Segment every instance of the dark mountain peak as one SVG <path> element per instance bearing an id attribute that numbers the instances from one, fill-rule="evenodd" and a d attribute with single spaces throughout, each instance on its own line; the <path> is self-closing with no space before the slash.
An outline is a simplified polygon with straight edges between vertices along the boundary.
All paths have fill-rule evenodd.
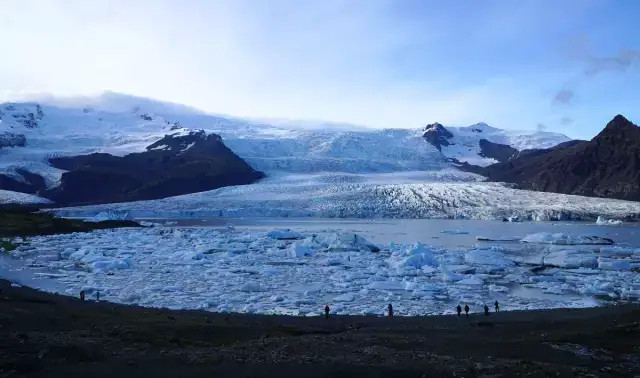
<path id="1" fill-rule="evenodd" d="M 183 152 L 194 147 L 201 147 L 202 144 L 207 142 L 212 143 L 222 143 L 221 137 L 216 134 L 208 134 L 203 130 L 197 130 L 183 129 L 174 133 L 165 135 L 163 138 L 152 144 L 146 147 L 147 151 L 158 150 L 178 152 Z"/>
<path id="2" fill-rule="evenodd" d="M 264 173 L 256 171 L 228 148 L 217 134 L 208 134 L 202 130 L 183 129 L 178 132 L 167 135 L 151 145 L 143 152 L 129 154 L 121 157 L 103 153 L 50 159 L 51 166 L 69 171 L 62 174 L 61 185 L 44 193 L 45 197 L 49 198 L 60 204 L 69 205 L 132 201 L 154 199 L 215 189 L 224 186 L 249 184 L 264 177 Z"/>
<path id="3" fill-rule="evenodd" d="M 479 155 L 483 157 L 495 159 L 499 162 L 505 162 L 509 160 L 513 157 L 517 155 L 519 151 L 511 146 L 503 144 L 495 143 L 483 138 L 479 140 L 479 144 L 481 151 Z"/>
<path id="4" fill-rule="evenodd" d="M 592 141 L 599 142 L 613 141 L 620 142 L 629 142 L 640 143 L 640 128 L 623 116 L 619 114 L 613 118 L 597 136 L 592 139 Z"/>
<path id="5" fill-rule="evenodd" d="M 476 171 L 494 181 L 514 183 L 525 189 L 591 196 L 616 198 L 640 201 L 640 129 L 620 114 L 610 121 L 602 131 L 590 141 L 577 141 L 565 143 L 549 149 L 524 151 L 507 162 L 496 164 Z"/>
<path id="6" fill-rule="evenodd" d="M 424 129 L 425 132 L 430 131 L 434 131 L 434 130 L 438 131 L 443 130 L 447 132 L 448 132 L 444 126 L 438 122 L 433 122 L 435 123 L 428 124 Z"/>
<path id="7" fill-rule="evenodd" d="M 439 150 L 441 150 L 441 146 L 446 146 L 450 145 L 449 139 L 454 135 L 441 124 L 437 122 L 425 126 L 424 130 L 423 137 L 430 143 L 435 146 Z"/>

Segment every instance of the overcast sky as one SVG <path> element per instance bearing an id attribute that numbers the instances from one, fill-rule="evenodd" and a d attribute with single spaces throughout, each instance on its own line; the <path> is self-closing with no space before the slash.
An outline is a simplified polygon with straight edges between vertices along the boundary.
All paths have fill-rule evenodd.
<path id="1" fill-rule="evenodd" d="M 108 90 L 188 104 L 207 111 L 241 116 L 322 120 L 353 123 L 376 127 L 418 127 L 436 120 L 447 125 L 464 125 L 483 121 L 500 128 L 557 130 L 573 137 L 592 138 L 614 115 L 621 113 L 640 124 L 640 3 L 636 0 L 433 1 L 423 0 L 290 0 L 168 1 L 159 0 L 0 0 L 0 102 L 35 93 L 62 95 L 90 94 Z"/>

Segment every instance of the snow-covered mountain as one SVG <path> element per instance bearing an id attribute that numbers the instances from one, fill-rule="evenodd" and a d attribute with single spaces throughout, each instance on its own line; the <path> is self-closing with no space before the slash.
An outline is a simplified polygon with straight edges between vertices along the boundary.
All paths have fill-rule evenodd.
<path id="1" fill-rule="evenodd" d="M 53 157 L 103 152 L 119 156 L 141 151 L 170 132 L 180 128 L 201 129 L 221 135 L 226 145 L 257 169 L 267 171 L 280 170 L 298 172 L 331 171 L 356 172 L 392 172 L 396 171 L 442 169 L 450 165 L 434 146 L 424 142 L 421 130 L 411 129 L 360 130 L 346 131 L 339 129 L 298 129 L 292 120 L 287 128 L 229 117 L 211 115 L 185 106 L 112 93 L 93 98 L 47 99 L 41 102 L 0 104 L 0 135 L 6 135 L 7 146 L 18 146 L 13 148 L 2 147 L 0 158 L 0 173 L 20 178 L 20 169 L 44 176 L 48 187 L 54 186 L 59 182 L 61 171 L 50 166 L 47 161 Z M 486 138 L 493 142 L 510 144 L 518 148 L 544 148 L 569 139 L 565 136 L 551 133 L 519 133 L 496 129 L 483 124 L 479 124 L 465 128 L 446 128 L 454 134 L 449 144 L 442 148 L 444 155 L 464 161 L 489 160 L 478 156 L 478 140 Z"/>
<path id="2" fill-rule="evenodd" d="M 483 123 L 479 123 L 465 127 L 456 127 L 444 126 L 438 123 L 426 125 L 423 136 L 447 157 L 462 162 L 484 167 L 502 161 L 502 156 L 509 157 L 510 153 L 516 153 L 520 151 L 534 149 L 545 149 L 572 140 L 565 135 L 553 132 L 535 131 L 507 130 L 495 128 Z"/>
<path id="3" fill-rule="evenodd" d="M 20 188 L 39 186 L 49 191 L 59 186 L 65 169 L 51 165 L 51 159 L 99 153 L 121 156 L 146 151 L 147 147 L 169 134 L 188 134 L 196 130 L 220 135 L 224 144 L 255 169 L 282 178 L 282 174 L 310 174 L 329 173 L 324 176 L 330 181 L 333 173 L 368 174 L 387 174 L 383 180 L 398 179 L 394 184 L 404 184 L 406 175 L 387 175 L 396 172 L 446 172 L 445 175 L 428 175 L 448 181 L 470 181 L 470 174 L 459 171 L 451 158 L 483 166 L 495 161 L 492 157 L 483 156 L 482 139 L 498 144 L 508 144 L 516 149 L 543 148 L 568 140 L 566 136 L 553 133 L 505 131 L 481 124 L 464 127 L 428 127 L 424 129 L 363 129 L 357 126 L 350 130 L 348 126 L 325 128 L 323 123 L 302 122 L 301 127 L 296 127 L 296 121 L 281 122 L 276 126 L 263 122 L 210 114 L 186 106 L 113 93 L 106 93 L 100 96 L 68 99 L 46 98 L 30 102 L 0 104 L 0 188 L 29 192 Z M 433 130 L 444 133 L 436 144 L 428 136 Z M 474 176 L 473 181 L 481 180 L 481 176 Z M 380 181 L 368 176 L 367 181 Z"/>

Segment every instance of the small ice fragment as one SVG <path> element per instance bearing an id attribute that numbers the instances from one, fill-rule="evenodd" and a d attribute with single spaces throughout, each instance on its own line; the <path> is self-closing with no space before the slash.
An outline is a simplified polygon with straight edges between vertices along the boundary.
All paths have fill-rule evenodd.
<path id="1" fill-rule="evenodd" d="M 469 277 L 461 280 L 457 282 L 456 283 L 456 284 L 474 286 L 480 286 L 484 284 L 483 280 L 476 276 L 471 276 Z"/>
<path id="2" fill-rule="evenodd" d="M 309 256 L 313 255 L 313 250 L 309 248 L 297 243 L 292 243 L 288 250 L 288 252 L 290 257 L 300 257 Z"/>
<path id="3" fill-rule="evenodd" d="M 561 233 L 553 233 L 542 232 L 538 233 L 530 234 L 520 240 L 524 243 L 556 244 L 559 245 L 607 245 L 614 244 L 614 240 L 605 237 L 584 235 L 569 235 Z"/>
<path id="4" fill-rule="evenodd" d="M 300 233 L 293 231 L 289 229 L 276 229 L 267 233 L 267 236 L 273 239 L 282 240 L 291 240 L 304 239 L 304 235 Z"/>
<path id="5" fill-rule="evenodd" d="M 628 271 L 632 269 L 632 266 L 629 260 L 615 259 L 607 259 L 600 257 L 598 259 L 598 268 L 605 270 L 621 270 Z"/>
<path id="6" fill-rule="evenodd" d="M 598 216 L 596 223 L 598 225 L 621 225 L 624 223 L 620 220 L 612 219 L 607 219 L 601 216 Z"/>
<path id="7" fill-rule="evenodd" d="M 458 235 L 469 234 L 469 232 L 468 231 L 458 230 L 444 230 L 440 232 L 444 234 Z"/>

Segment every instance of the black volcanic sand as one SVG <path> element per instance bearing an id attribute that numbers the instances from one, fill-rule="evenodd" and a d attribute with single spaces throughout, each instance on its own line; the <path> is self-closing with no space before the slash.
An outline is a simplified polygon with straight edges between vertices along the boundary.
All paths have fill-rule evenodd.
<path id="1" fill-rule="evenodd" d="M 298 317 L 208 313 L 203 311 L 172 311 L 106 303 L 82 302 L 74 298 L 48 294 L 27 288 L 12 288 L 7 281 L 0 281 L 0 376 L 95 377 L 182 377 L 186 376 L 281 377 L 358 377 L 362 376 L 389 377 L 526 375 L 535 376 L 614 375 L 631 376 L 640 374 L 640 307 L 632 305 L 602 308 L 504 312 L 487 316 L 475 313 L 469 317 L 444 316 L 383 318 L 379 317 L 341 316 L 304 318 Z"/>

